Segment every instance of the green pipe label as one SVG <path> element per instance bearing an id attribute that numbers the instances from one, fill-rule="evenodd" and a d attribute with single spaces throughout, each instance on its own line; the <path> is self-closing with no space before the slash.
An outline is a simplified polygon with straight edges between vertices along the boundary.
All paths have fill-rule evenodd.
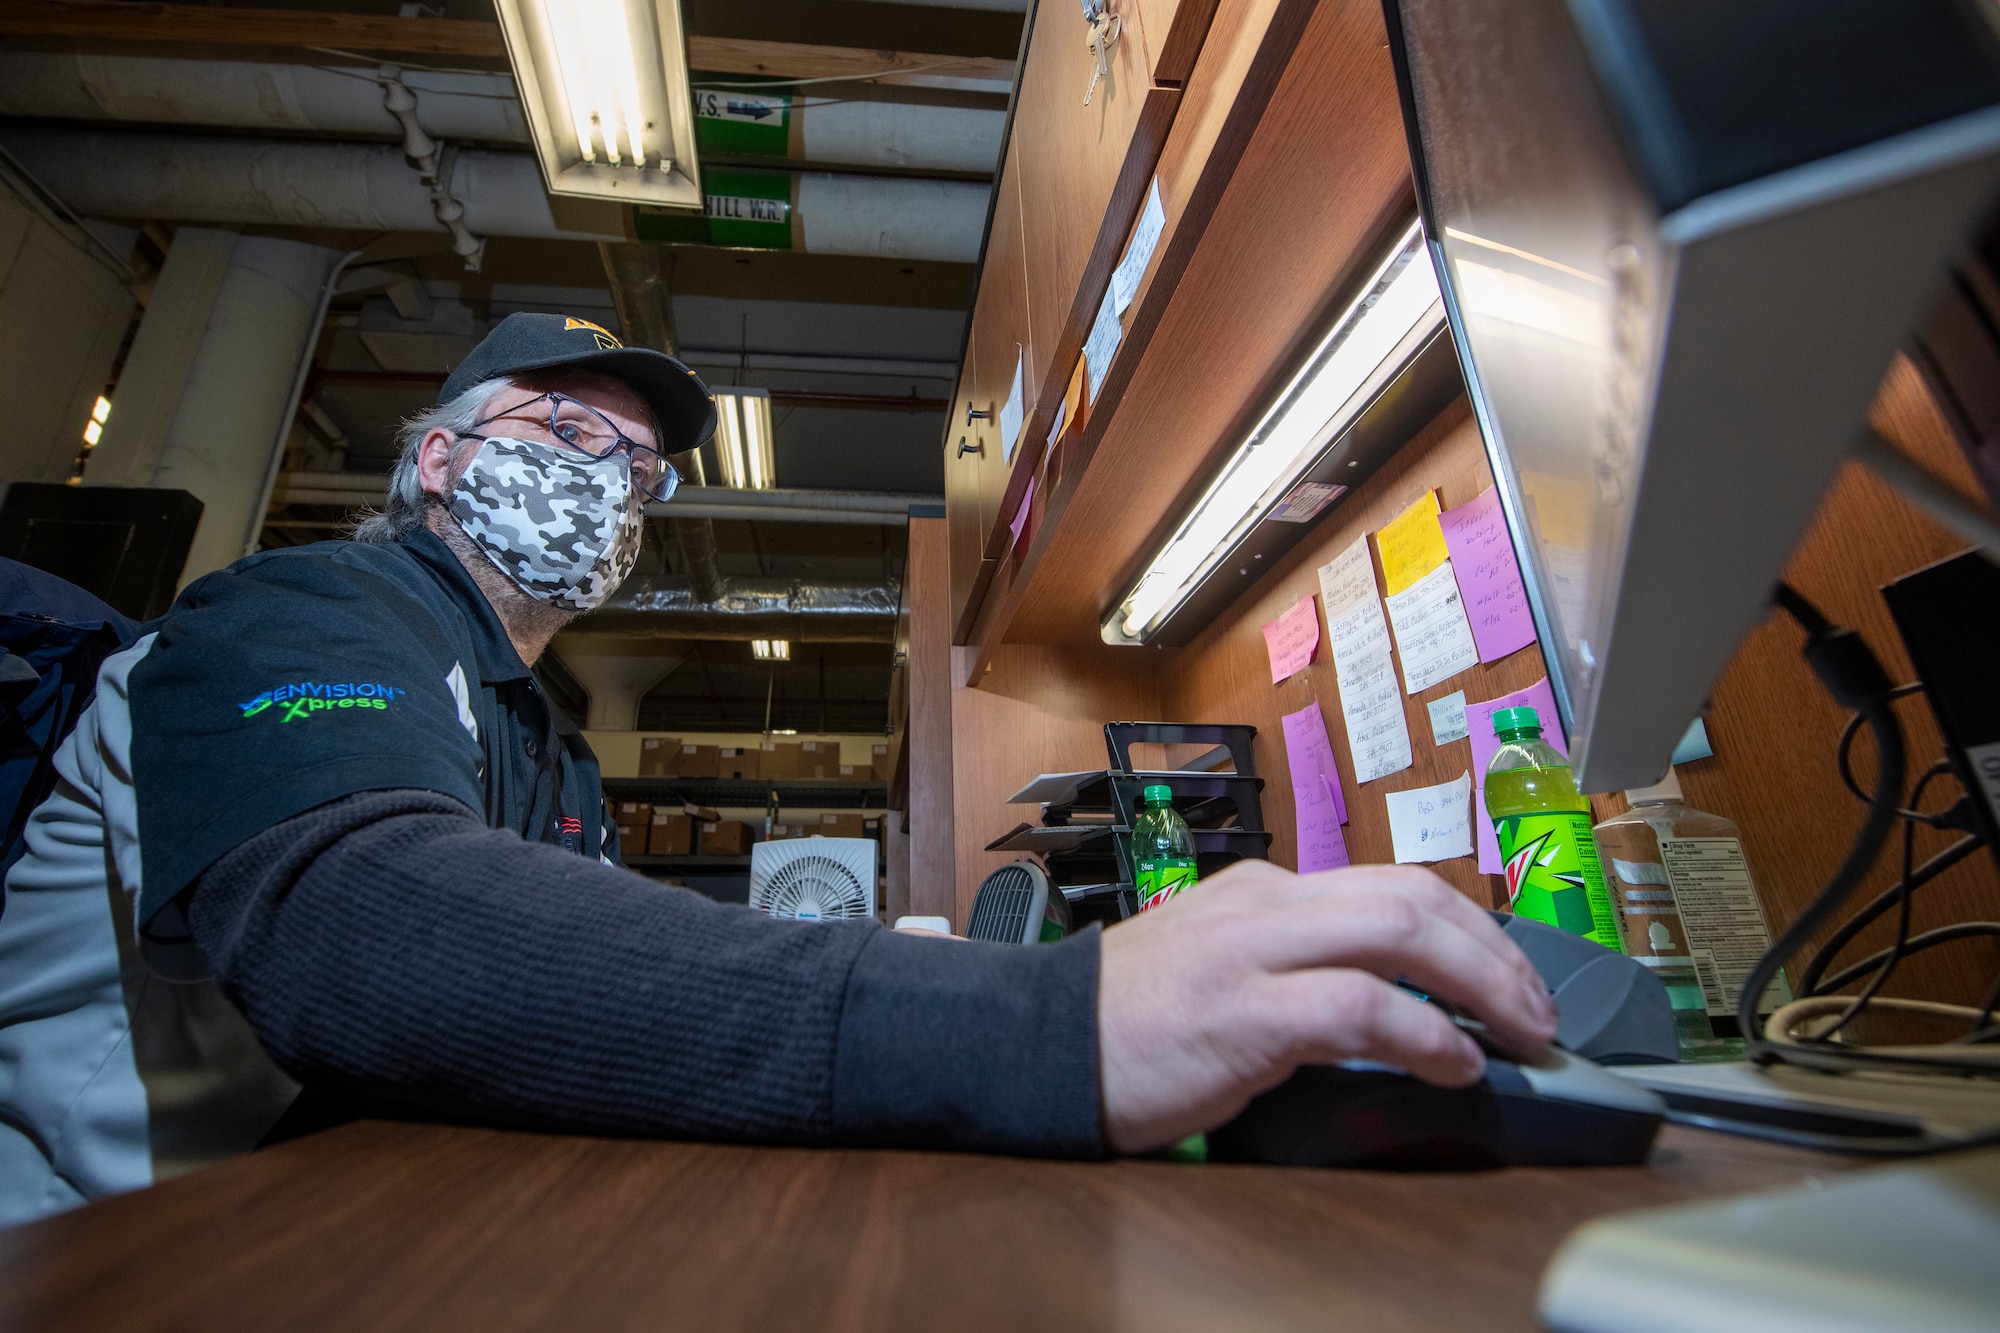
<path id="1" fill-rule="evenodd" d="M 1592 833 L 1591 817 L 1586 812 L 1542 811 L 1495 818 L 1495 828 L 1502 855 L 1509 896 L 1515 912 L 1584 937 L 1618 953 L 1624 951 Z"/>
<path id="2" fill-rule="evenodd" d="M 635 211 L 634 224 L 636 239 L 647 242 L 711 245 L 725 247 L 789 250 L 795 248 L 794 178 L 790 173 L 712 168 L 703 172 L 704 212 L 702 216 L 640 206 Z"/>
<path id="3" fill-rule="evenodd" d="M 735 89 L 696 89 L 693 93 L 696 141 L 699 152 L 722 154 L 738 153 L 782 157 L 788 156 L 794 99 L 789 92 L 766 93 Z"/>

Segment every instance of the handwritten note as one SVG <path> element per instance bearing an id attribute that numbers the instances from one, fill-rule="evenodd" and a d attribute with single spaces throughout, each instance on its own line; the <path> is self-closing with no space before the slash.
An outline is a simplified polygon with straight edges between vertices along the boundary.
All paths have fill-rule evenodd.
<path id="1" fill-rule="evenodd" d="M 1164 227 L 1165 219 L 1158 176 L 1153 179 L 1147 199 L 1125 254 L 1113 274 L 1112 289 L 1116 299 L 1116 314 L 1121 317 L 1135 297 L 1140 283 L 1155 251 Z"/>
<path id="2" fill-rule="evenodd" d="M 1450 557 L 1438 519 L 1439 505 L 1435 492 L 1427 492 L 1376 534 L 1376 543 L 1381 556 L 1386 594 L 1392 597 L 1408 588 Z"/>
<path id="3" fill-rule="evenodd" d="M 1107 288 L 1087 337 L 1084 353 L 1090 403 L 1096 403 L 1113 356 L 1123 336 L 1113 290 Z"/>
<path id="4" fill-rule="evenodd" d="M 1389 618 L 1394 627 L 1407 693 L 1414 694 L 1477 664 L 1480 657 L 1468 624 L 1451 562 L 1447 559 L 1401 592 L 1392 594 L 1386 600 Z"/>
<path id="5" fill-rule="evenodd" d="M 1309 594 L 1276 619 L 1261 628 L 1267 644 L 1273 683 L 1279 683 L 1305 667 L 1312 660 L 1319 643 L 1319 619 L 1312 598 Z"/>
<path id="6" fill-rule="evenodd" d="M 1298 872 L 1305 873 L 1342 867 L 1350 863 L 1341 827 L 1347 816 L 1331 743 L 1317 702 L 1282 719 L 1298 826 Z"/>
<path id="7" fill-rule="evenodd" d="M 1025 353 L 1017 350 L 1017 362 L 1009 395 L 1002 406 L 999 421 L 1003 459 L 1010 462 L 1024 424 L 1025 406 L 1025 386 L 1024 381 Z"/>
<path id="8" fill-rule="evenodd" d="M 1411 766 L 1414 758 L 1389 646 L 1389 634 L 1377 588 L 1365 535 L 1318 570 L 1343 717 L 1357 782 L 1367 782 Z"/>
<path id="9" fill-rule="evenodd" d="M 1493 700 L 1468 705 L 1466 709 L 1467 725 L 1471 743 L 1474 773 L 1477 777 L 1475 835 L 1479 856 L 1479 872 L 1489 874 L 1501 874 L 1503 865 L 1490 814 L 1485 807 L 1483 786 L 1486 770 L 1500 744 L 1494 733 L 1491 715 L 1500 709 L 1518 706 L 1532 706 L 1541 720 L 1543 738 L 1567 758 L 1568 749 L 1548 679 L 1544 678 L 1533 685 Z"/>
<path id="10" fill-rule="evenodd" d="M 1462 690 L 1428 703 L 1428 708 L 1435 744 L 1439 746 L 1467 737 L 1466 699 Z"/>
<path id="11" fill-rule="evenodd" d="M 1490 488 L 1474 500 L 1440 515 L 1440 525 L 1464 600 L 1467 618 L 1482 662 L 1494 662 L 1537 640 L 1519 568 L 1496 488 Z"/>
<path id="12" fill-rule="evenodd" d="M 1385 794 L 1395 857 L 1397 863 L 1432 862 L 1473 854 L 1470 820 L 1472 784 L 1469 773 L 1462 773 L 1458 779 L 1440 785 Z"/>
<path id="13" fill-rule="evenodd" d="M 1029 535 L 1028 526 L 1034 498 L 1036 478 L 1031 476 L 1018 509 L 1010 524 L 1011 539 L 1010 548 L 1015 554 L 1019 555 Z"/>

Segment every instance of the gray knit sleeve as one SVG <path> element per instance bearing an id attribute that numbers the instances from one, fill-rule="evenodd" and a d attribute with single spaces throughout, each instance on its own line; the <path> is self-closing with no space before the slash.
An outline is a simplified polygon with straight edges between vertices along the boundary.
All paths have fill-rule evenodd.
<path id="1" fill-rule="evenodd" d="M 879 1143 L 1070 1155 L 1100 1152 L 1095 1020 L 1096 936 L 1055 947 L 1011 948 L 896 937 L 871 922 L 785 923 L 488 828 L 459 802 L 424 791 L 360 793 L 288 820 L 246 842 L 206 870 L 189 894 L 186 913 L 197 944 L 274 1059 L 304 1083 L 446 1116 L 551 1129 L 795 1143 Z"/>

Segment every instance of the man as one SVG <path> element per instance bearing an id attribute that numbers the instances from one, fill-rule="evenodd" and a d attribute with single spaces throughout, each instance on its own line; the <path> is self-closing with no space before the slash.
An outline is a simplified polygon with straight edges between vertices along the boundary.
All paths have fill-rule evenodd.
<path id="1" fill-rule="evenodd" d="M 1251 864 L 1119 929 L 1028 950 L 899 935 L 868 922 L 779 922 L 620 870 L 593 757 L 529 672 L 559 627 L 602 602 L 633 567 L 643 503 L 677 484 L 668 455 L 698 447 L 715 422 L 707 392 L 687 368 L 574 318 L 520 313 L 505 320 L 451 376 L 436 407 L 409 425 L 385 509 L 347 542 L 261 554 L 191 584 L 164 618 L 103 668 L 97 701 L 61 754 L 59 787 L 32 820 L 0 944 L 0 1218 L 19 1219 L 149 1181 L 146 1108 L 117 977 L 121 941 L 169 977 L 214 976 L 271 1056 L 315 1097 L 352 1108 L 545 1128 L 797 1143 L 909 1145 L 1079 1156 L 1152 1150 L 1220 1122 L 1301 1063 L 1366 1055 L 1452 1085 L 1478 1077 L 1481 1055 L 1441 1014 L 1383 980 L 1400 977 L 1472 1011 L 1514 1042 L 1547 1041 L 1554 1016 L 1535 971 L 1483 913 L 1426 871 L 1385 866 L 1307 877 Z"/>

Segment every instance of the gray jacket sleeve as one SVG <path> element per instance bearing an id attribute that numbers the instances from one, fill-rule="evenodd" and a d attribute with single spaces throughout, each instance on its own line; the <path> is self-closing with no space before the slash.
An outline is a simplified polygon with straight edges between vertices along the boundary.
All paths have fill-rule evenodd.
<path id="1" fill-rule="evenodd" d="M 302 1082 L 451 1117 L 548 1129 L 792 1143 L 938 1147 L 1079 1157 L 1101 1155 L 1096 1009 L 1097 932 L 1051 946 L 1012 947 L 899 936 L 872 922 L 782 922 L 488 828 L 460 803 L 427 791 L 393 791 L 357 794 L 283 822 L 248 841 L 203 872 L 185 901 L 196 943 L 273 1058 Z"/>

